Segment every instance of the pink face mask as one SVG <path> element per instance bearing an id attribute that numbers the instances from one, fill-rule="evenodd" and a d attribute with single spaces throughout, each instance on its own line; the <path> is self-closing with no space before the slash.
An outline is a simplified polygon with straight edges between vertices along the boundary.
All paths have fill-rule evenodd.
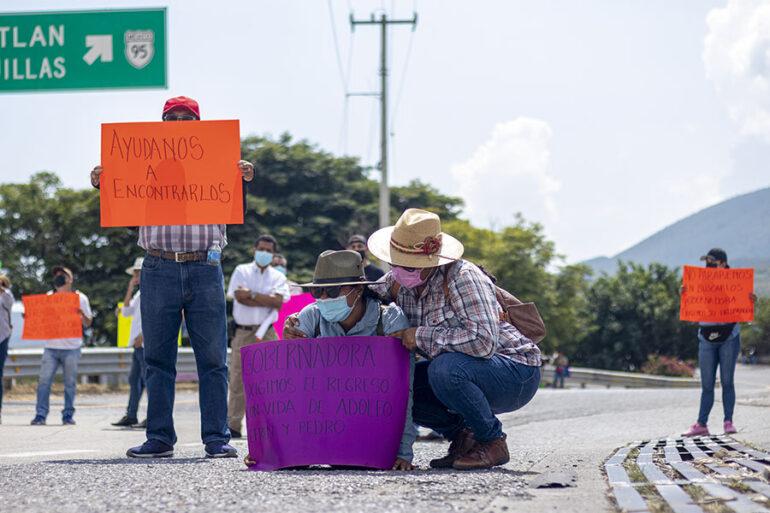
<path id="1" fill-rule="evenodd" d="M 394 266 L 392 269 L 393 277 L 400 285 L 410 289 L 423 285 L 428 280 L 421 278 L 421 273 L 423 269 L 416 269 L 409 271 L 401 267 Z"/>

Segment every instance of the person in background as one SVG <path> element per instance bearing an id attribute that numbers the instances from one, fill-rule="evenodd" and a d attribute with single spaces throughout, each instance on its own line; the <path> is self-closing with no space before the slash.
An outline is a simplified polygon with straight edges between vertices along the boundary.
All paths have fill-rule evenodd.
<path id="1" fill-rule="evenodd" d="M 565 355 L 560 351 L 556 351 L 552 358 L 552 360 L 554 367 L 554 377 L 552 385 L 553 388 L 564 388 L 564 382 L 567 372 L 569 361 Z"/>
<path id="2" fill-rule="evenodd" d="M 281 273 L 286 277 L 288 272 L 287 267 L 288 265 L 286 257 L 282 254 L 276 253 L 273 258 L 272 266 Z M 287 283 L 291 296 L 302 294 L 302 287 L 295 282 L 287 279 Z"/>
<path id="3" fill-rule="evenodd" d="M 348 240 L 346 247 L 346 249 L 358 252 L 361 256 L 363 260 L 365 273 L 367 280 L 373 282 L 377 281 L 385 275 L 384 271 L 373 264 L 369 262 L 367 248 L 366 244 L 367 240 L 365 236 L 358 234 L 351 236 Z"/>
<path id="4" fill-rule="evenodd" d="M 232 274 L 226 296 L 234 301 L 232 314 L 236 327 L 231 344 L 231 356 L 229 380 L 228 425 L 233 438 L 241 438 L 242 422 L 245 411 L 245 401 L 243 387 L 240 348 L 262 341 L 276 340 L 277 336 L 272 325 L 277 319 L 277 313 L 283 303 L 289 300 L 290 294 L 285 275 L 278 271 L 271 265 L 278 248 L 277 241 L 271 235 L 261 235 L 257 240 L 254 247 L 254 258 L 252 262 L 238 265 Z"/>
<path id="5" fill-rule="evenodd" d="M 359 252 L 349 250 L 335 251 L 328 250 L 319 255 L 312 282 L 301 285 L 310 289 L 317 302 L 303 308 L 284 333 L 285 339 L 356 336 L 389 336 L 409 327 L 408 321 L 402 310 L 396 305 L 383 306 L 378 297 L 365 286 L 371 283 L 365 278 L 362 259 Z M 413 445 L 417 434 L 412 418 L 412 384 L 414 373 L 414 352 L 410 357 L 410 385 L 405 424 L 397 456 L 393 464 L 392 470 L 413 470 Z M 245 464 L 254 464 L 248 457 Z"/>
<path id="6" fill-rule="evenodd" d="M 3 382 L 3 371 L 5 362 L 8 352 L 10 336 L 13 328 L 12 324 L 11 311 L 14 301 L 14 297 L 11 291 L 11 284 L 10 280 L 6 275 L 0 274 L 0 424 L 2 422 Z"/>
<path id="7" fill-rule="evenodd" d="M 54 376 L 59 366 L 63 368 L 64 392 L 64 408 L 62 412 L 62 425 L 74 425 L 74 403 L 76 392 L 77 369 L 83 340 L 79 338 L 51 339 L 46 341 L 41 363 L 37 391 L 36 414 L 30 425 L 45 425 L 49 409 L 50 392 Z M 73 292 L 74 274 L 70 269 L 62 266 L 56 266 L 52 269 L 54 289 L 49 294 Z M 88 297 L 80 291 L 74 291 L 79 297 L 79 307 L 77 311 L 84 327 L 88 327 L 92 324 L 93 316 Z"/>
<path id="8" fill-rule="evenodd" d="M 126 454 L 133 458 L 153 458 L 172 457 L 177 439 L 173 421 L 176 378 L 177 339 L 183 319 L 189 329 L 190 341 L 195 355 L 199 381 L 199 404 L 201 416 L 201 437 L 207 458 L 237 457 L 237 450 L 229 444 L 230 434 L 227 425 L 227 314 L 220 254 L 227 243 L 226 224 L 196 225 L 140 226 L 138 243 L 146 252 L 142 270 L 142 295 L 141 306 L 146 372 L 146 387 L 148 400 L 146 440 L 142 445 L 130 448 Z M 179 122 L 201 120 L 199 103 L 190 97 L 180 96 L 168 99 L 162 108 L 162 121 Z M 248 161 L 233 162 L 245 183 L 254 180 L 254 165 Z M 97 166 L 91 171 L 90 178 L 93 187 L 100 188 L 102 166 Z M 224 169 L 212 169 L 212 173 L 225 173 Z M 246 194 L 243 194 L 243 207 L 245 211 Z"/>
<path id="9" fill-rule="evenodd" d="M 137 415 L 139 403 L 145 387 L 146 367 L 144 356 L 143 341 L 141 322 L 140 291 L 134 292 L 135 288 L 139 286 L 141 281 L 141 270 L 143 261 L 143 257 L 137 257 L 132 266 L 126 269 L 126 273 L 131 276 L 124 299 L 121 313 L 125 317 L 131 317 L 131 324 L 129 336 L 129 346 L 133 346 L 133 354 L 132 363 L 129 375 L 129 384 L 130 388 L 129 397 L 126 413 L 120 420 L 111 425 L 122 427 L 146 428 L 146 419 L 139 424 Z"/>
<path id="10" fill-rule="evenodd" d="M 740 351 L 740 327 L 739 323 L 721 324 L 701 322 L 698 333 L 701 386 L 700 407 L 697 422 L 681 435 L 687 437 L 709 435 L 708 420 L 714 401 L 714 391 L 717 366 L 719 367 L 724 415 L 723 429 L 726 435 L 738 432 L 733 423 L 733 416 L 736 398 L 734 380 L 735 369 Z M 714 248 L 701 258 L 707 268 L 716 268 L 729 269 L 726 251 L 720 248 Z M 756 296 L 751 292 L 750 299 L 755 302 Z M 681 294 L 687 291 L 682 286 Z"/>

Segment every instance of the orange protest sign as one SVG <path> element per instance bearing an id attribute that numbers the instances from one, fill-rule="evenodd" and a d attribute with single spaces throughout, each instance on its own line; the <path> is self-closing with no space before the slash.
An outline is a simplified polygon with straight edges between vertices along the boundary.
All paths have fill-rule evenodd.
<path id="1" fill-rule="evenodd" d="M 81 338 L 83 334 L 82 327 L 82 321 L 78 311 L 80 307 L 80 300 L 78 294 L 74 292 L 60 292 L 62 293 L 29 295 L 21 296 L 24 308 L 24 321 L 22 339 L 29 340 L 42 340 L 66 338 Z"/>
<path id="2" fill-rule="evenodd" d="M 240 157 L 240 134 L 238 120 L 220 121 L 151 122 L 102 124 L 101 138 L 102 173 L 100 191 L 101 227 L 122 226 L 178 225 L 203 224 L 243 224 L 242 187 L 242 176 L 237 164 Z"/>
<path id="3" fill-rule="evenodd" d="M 754 269 L 726 269 L 685 266 L 683 273 L 683 292 L 680 305 L 680 319 L 684 321 L 721 323 L 750 322 L 754 317 L 754 308 L 750 296 L 753 292 L 754 284 Z"/>

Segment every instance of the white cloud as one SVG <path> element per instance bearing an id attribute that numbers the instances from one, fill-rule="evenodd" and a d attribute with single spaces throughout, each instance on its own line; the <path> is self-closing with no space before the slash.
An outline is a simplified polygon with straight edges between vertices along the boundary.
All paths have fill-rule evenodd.
<path id="1" fill-rule="evenodd" d="M 547 225 L 557 221 L 558 212 L 554 195 L 561 187 L 560 183 L 549 171 L 551 130 L 547 122 L 537 119 L 520 117 L 513 120 L 499 123 L 495 126 L 489 139 L 478 147 L 469 159 L 452 167 L 452 173 L 459 185 L 459 193 L 466 201 L 466 213 L 475 224 L 484 226 L 509 224 L 515 212 L 521 212 L 527 220 L 542 222 Z"/>
<path id="2" fill-rule="evenodd" d="M 703 58 L 707 76 L 714 84 L 718 93 L 726 103 L 730 115 L 743 135 L 759 136 L 770 142 L 770 0 L 729 0 L 725 7 L 712 9 L 708 14 L 706 20 L 708 28 L 704 46 Z"/>

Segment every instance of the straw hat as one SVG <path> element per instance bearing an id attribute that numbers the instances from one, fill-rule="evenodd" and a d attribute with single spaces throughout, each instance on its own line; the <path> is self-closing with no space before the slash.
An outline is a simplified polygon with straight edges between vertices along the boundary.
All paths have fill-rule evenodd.
<path id="1" fill-rule="evenodd" d="M 374 283 L 366 280 L 361 256 L 358 252 L 350 250 L 345 250 L 337 251 L 327 250 L 320 254 L 317 260 L 312 282 L 299 285 L 302 287 L 320 287 L 346 285 L 366 285 Z"/>
<path id="2" fill-rule="evenodd" d="M 142 268 L 144 258 L 142 257 L 137 257 L 134 262 L 133 266 L 126 268 L 125 272 L 130 275 L 133 275 L 134 271 L 143 269 Z"/>
<path id="3" fill-rule="evenodd" d="M 435 214 L 421 209 L 407 209 L 401 216 L 394 226 L 383 228 L 371 235 L 368 241 L 369 251 L 378 258 L 391 264 L 404 267 L 423 268 L 440 266 L 461 259 L 464 249 L 462 243 L 450 235 L 442 232 L 440 218 Z"/>

